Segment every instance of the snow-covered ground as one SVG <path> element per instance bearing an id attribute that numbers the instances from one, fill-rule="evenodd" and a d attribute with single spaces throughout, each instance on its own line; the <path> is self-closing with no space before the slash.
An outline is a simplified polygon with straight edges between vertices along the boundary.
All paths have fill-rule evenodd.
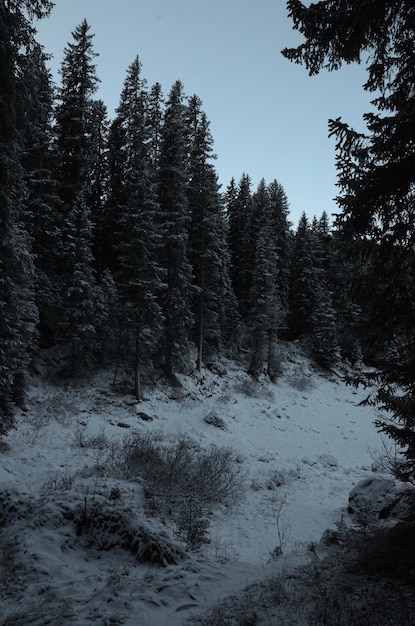
<path id="1" fill-rule="evenodd" d="M 374 408 L 358 406 L 368 391 L 347 387 L 339 375 L 321 376 L 305 360 L 292 352 L 286 359 L 284 375 L 274 384 L 264 380 L 257 383 L 231 363 L 221 375 L 206 371 L 202 377 L 182 377 L 180 390 L 165 388 L 147 392 L 147 399 L 138 405 L 132 397 L 111 390 L 111 374 L 101 374 L 77 387 L 47 385 L 39 378 L 34 380 L 26 412 L 19 417 L 18 427 L 9 434 L 0 453 L 0 516 L 3 524 L 0 555 L 1 624 L 31 624 L 179 626 L 192 614 L 202 612 L 220 599 L 263 577 L 306 560 L 307 547 L 347 514 L 348 492 L 360 480 L 370 475 L 374 457 L 384 448 L 373 424 Z M 104 500 L 116 516 L 124 506 L 127 516 L 155 533 L 162 532 L 179 546 L 172 521 L 151 516 L 145 504 L 142 483 L 110 475 L 108 458 L 120 451 L 114 444 L 134 432 L 156 432 L 164 442 L 186 436 L 196 440 L 202 447 L 221 446 L 235 450 L 245 479 L 245 494 L 234 507 L 217 507 L 210 521 L 209 542 L 177 563 L 162 567 L 135 562 L 134 555 L 109 540 L 101 545 L 77 533 L 73 510 L 85 519 L 95 503 Z M 204 418 L 211 413 L 222 420 L 222 428 L 207 423 Z M 282 550 L 282 556 L 271 558 L 278 545 Z M 152 416 L 154 420 L 141 420 L 139 412 Z"/>

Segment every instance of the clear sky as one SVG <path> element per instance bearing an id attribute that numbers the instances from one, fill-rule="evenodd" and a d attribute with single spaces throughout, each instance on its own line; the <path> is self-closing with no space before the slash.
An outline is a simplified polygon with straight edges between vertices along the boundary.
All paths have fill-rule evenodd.
<path id="1" fill-rule="evenodd" d="M 223 191 L 233 176 L 238 182 L 243 172 L 251 175 L 254 191 L 262 177 L 268 183 L 275 179 L 284 186 L 290 205 L 290 219 L 296 225 L 302 212 L 319 217 L 324 209 L 330 214 L 337 211 L 333 198 L 337 195 L 334 140 L 328 138 L 327 122 L 329 118 L 341 117 L 359 129 L 363 129 L 362 114 L 369 109 L 370 97 L 361 89 L 366 76 L 363 67 L 345 67 L 339 72 L 310 78 L 305 69 L 286 60 L 280 49 L 297 45 L 301 40 L 287 16 L 285 0 L 102 0 L 56 0 L 51 17 L 37 24 L 38 40 L 53 57 L 50 66 L 56 80 L 65 45 L 72 40 L 71 31 L 86 18 L 94 35 L 94 49 L 99 55 L 96 62 L 101 85 L 98 96 L 107 104 L 110 117 L 114 115 L 127 69 L 138 54 L 143 66 L 142 74 L 149 84 L 161 83 L 165 96 L 178 78 L 183 82 L 187 95 L 197 94 L 210 121 L 217 157 L 216 168 Z"/>

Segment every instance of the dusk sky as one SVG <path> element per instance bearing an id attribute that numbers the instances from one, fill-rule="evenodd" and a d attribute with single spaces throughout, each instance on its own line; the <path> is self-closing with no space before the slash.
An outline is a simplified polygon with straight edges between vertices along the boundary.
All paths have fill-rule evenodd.
<path id="1" fill-rule="evenodd" d="M 326 210 L 329 215 L 337 211 L 333 198 L 337 194 L 334 141 L 328 138 L 327 122 L 329 118 L 341 117 L 359 129 L 363 129 L 362 113 L 370 109 L 370 96 L 363 91 L 365 72 L 363 67 L 345 67 L 336 73 L 326 73 L 310 78 L 305 68 L 289 62 L 280 54 L 283 48 L 297 45 L 302 40 L 288 19 L 285 0 L 127 0 L 57 0 L 51 17 L 37 24 L 38 40 L 53 57 L 49 65 L 57 83 L 64 47 L 72 40 L 71 32 L 86 18 L 94 35 L 97 70 L 101 83 L 98 95 L 107 105 L 110 118 L 114 116 L 127 68 L 138 54 L 142 64 L 142 75 L 150 85 L 160 82 L 166 97 L 176 79 L 182 80 L 187 95 L 197 94 L 203 100 L 203 108 L 210 122 L 217 157 L 215 165 L 223 191 L 233 176 L 238 182 L 243 172 L 251 175 L 253 191 L 263 177 L 268 183 L 275 179 L 284 186 L 290 206 L 290 219 L 296 225 L 303 210 L 311 218 Z"/>

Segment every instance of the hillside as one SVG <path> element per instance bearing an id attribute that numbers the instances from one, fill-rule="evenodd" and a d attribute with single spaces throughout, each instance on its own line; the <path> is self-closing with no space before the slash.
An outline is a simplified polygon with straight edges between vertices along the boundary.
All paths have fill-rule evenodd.
<path id="1" fill-rule="evenodd" d="M 251 583 L 291 569 L 314 558 L 310 549 L 319 541 L 323 531 L 347 519 L 348 494 L 353 485 L 370 475 L 373 462 L 383 444 L 373 425 L 374 409 L 358 405 L 368 392 L 347 387 L 339 374 L 321 376 L 305 359 L 293 352 L 286 354 L 283 376 L 274 384 L 264 380 L 255 382 L 230 362 L 218 374 L 206 370 L 201 377 L 181 377 L 181 387 L 147 390 L 146 400 L 138 405 L 130 395 L 111 388 L 111 374 L 102 372 L 78 385 L 51 385 L 39 377 L 33 380 L 26 412 L 20 415 L 17 428 L 5 438 L 1 452 L 0 499 L 2 518 L 0 577 L 4 625 L 44 624 L 122 624 L 146 626 L 177 626 Z M 229 495 L 219 506 L 212 505 L 183 522 L 175 515 L 176 499 L 163 509 L 156 490 L 149 501 L 150 476 L 139 475 L 123 458 L 136 437 L 155 456 L 159 446 L 177 446 L 200 453 L 216 451 L 236 469 Z M 195 550 L 189 550 L 189 526 L 195 531 Z M 162 564 L 152 564 L 160 555 Z"/>

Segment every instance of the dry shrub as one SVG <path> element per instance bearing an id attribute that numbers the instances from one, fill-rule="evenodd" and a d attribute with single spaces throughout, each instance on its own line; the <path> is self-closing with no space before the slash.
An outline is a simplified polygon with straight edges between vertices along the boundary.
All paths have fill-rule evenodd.
<path id="1" fill-rule="evenodd" d="M 173 443 L 168 445 L 162 443 L 156 436 L 135 434 L 126 441 L 122 453 L 121 471 L 126 478 L 142 477 L 145 481 L 145 492 L 149 506 L 155 513 L 171 516 L 177 523 L 178 532 L 191 548 L 197 548 L 205 542 L 209 525 L 209 518 L 213 507 L 220 504 L 231 505 L 241 498 L 244 491 L 244 478 L 238 457 L 232 449 L 213 447 L 207 450 L 202 449 L 197 443 L 186 437 L 182 437 Z"/>

